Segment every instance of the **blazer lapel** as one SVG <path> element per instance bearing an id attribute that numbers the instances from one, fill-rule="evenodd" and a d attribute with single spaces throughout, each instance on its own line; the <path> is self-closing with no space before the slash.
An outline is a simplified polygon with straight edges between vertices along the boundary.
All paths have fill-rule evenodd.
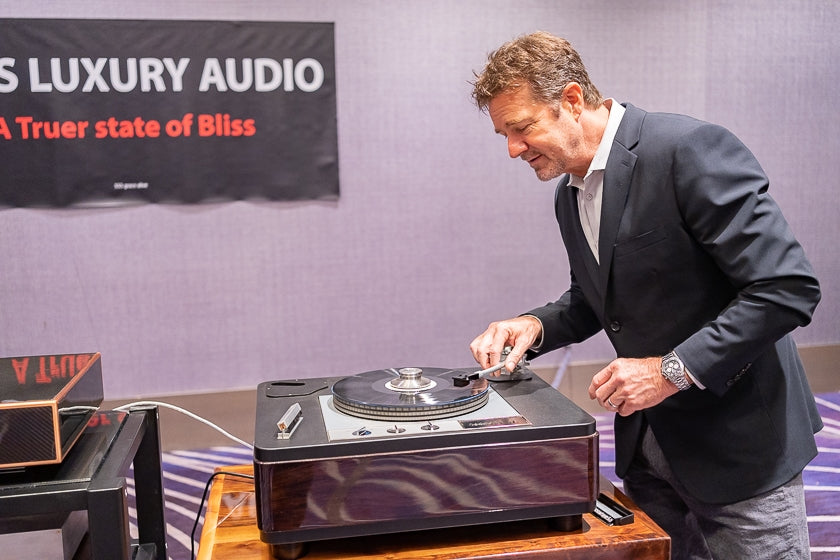
<path id="1" fill-rule="evenodd" d="M 621 220 L 625 207 L 637 155 L 629 150 L 638 142 L 640 128 L 644 118 L 644 112 L 628 104 L 615 138 L 605 170 L 604 175 L 600 229 L 599 234 L 600 288 L 602 293 L 607 294 L 607 285 L 610 275 L 613 253 Z"/>
<path id="2" fill-rule="evenodd" d="M 566 246 L 571 268 L 580 287 L 591 301 L 599 301 L 603 298 L 600 292 L 598 267 L 582 229 L 578 209 L 576 188 L 568 186 L 569 176 L 564 175 L 557 187 L 555 195 L 555 210 L 558 223 Z"/>

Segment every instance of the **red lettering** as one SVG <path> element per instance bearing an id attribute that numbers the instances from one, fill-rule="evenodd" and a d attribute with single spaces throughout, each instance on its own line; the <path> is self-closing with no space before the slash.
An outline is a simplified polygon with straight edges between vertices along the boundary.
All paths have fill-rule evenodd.
<path id="1" fill-rule="evenodd" d="M 88 422 L 87 427 L 95 427 L 101 425 L 109 425 L 112 423 L 107 413 L 99 412 L 91 417 Z M 125 413 L 119 412 L 116 417 L 120 420 L 124 417 Z"/>
<path id="2" fill-rule="evenodd" d="M 49 368 L 50 376 L 54 378 L 59 377 L 63 377 L 61 374 L 60 364 L 56 357 L 57 356 L 49 356 Z"/>
<path id="3" fill-rule="evenodd" d="M 17 380 L 20 385 L 26 385 L 26 372 L 28 367 L 29 359 L 28 357 L 19 359 L 12 359 L 12 364 L 15 371 L 16 376 Z"/>
<path id="4" fill-rule="evenodd" d="M 3 136 L 7 141 L 12 139 L 11 133 L 8 128 L 7 124 L 4 118 L 0 116 L 0 136 Z"/>
<path id="5" fill-rule="evenodd" d="M 76 370 L 76 365 L 77 357 L 74 355 L 63 355 L 61 356 L 50 356 L 49 361 L 49 366 L 50 376 L 54 378 L 62 378 L 62 379 L 75 376 Z"/>
<path id="6" fill-rule="evenodd" d="M 43 127 L 44 132 L 44 136 L 49 139 L 55 139 L 59 137 L 60 133 L 60 129 L 59 122 L 55 121 L 51 122 L 44 122 L 40 123 Z"/>
<path id="7" fill-rule="evenodd" d="M 16 117 L 15 122 L 19 125 L 21 132 L 21 136 L 24 140 L 29 138 L 29 124 L 31 124 L 34 119 L 31 117 Z"/>
<path id="8" fill-rule="evenodd" d="M 103 138 L 107 136 L 107 125 L 105 121 L 97 121 L 94 126 L 95 130 L 95 138 L 99 139 Z"/>
<path id="9" fill-rule="evenodd" d="M 134 136 L 134 130 L 131 121 L 119 121 L 118 126 L 118 133 L 114 137 L 126 138 L 130 138 Z M 111 124 L 111 119 L 109 119 L 109 129 L 112 129 Z"/>
<path id="10" fill-rule="evenodd" d="M 18 116 L 14 121 L 20 126 L 21 139 L 38 139 L 42 138 L 51 139 L 57 139 L 62 138 L 66 139 L 85 138 L 85 132 L 88 126 L 88 121 L 38 121 L 30 116 Z M 0 135 L 2 132 L 2 128 L 0 128 Z"/>
<path id="11" fill-rule="evenodd" d="M 61 355 L 37 356 L 38 362 L 34 377 L 30 379 L 28 375 L 29 371 L 30 358 L 37 358 L 31 357 L 11 358 L 11 362 L 17 381 L 19 385 L 26 385 L 30 380 L 37 384 L 45 384 L 50 383 L 56 378 L 66 379 L 75 377 L 78 373 L 82 371 L 90 364 L 93 354 L 69 354 Z"/>
<path id="12" fill-rule="evenodd" d="M 75 364 L 76 360 L 74 355 L 65 355 L 60 358 L 60 368 L 62 373 L 62 377 L 69 377 L 71 378 L 75 376 L 76 372 Z"/>
<path id="13" fill-rule="evenodd" d="M 156 138 L 160 136 L 160 129 L 161 127 L 159 122 L 155 120 L 151 120 L 146 122 L 144 126 L 144 130 L 145 134 L 149 137 Z"/>
<path id="14" fill-rule="evenodd" d="M 81 354 L 76 356 L 76 371 L 80 371 L 86 367 L 90 361 L 93 355 L 87 354 Z"/>
<path id="15" fill-rule="evenodd" d="M 215 132 L 214 119 L 212 115 L 200 114 L 197 119 L 199 136 L 205 137 L 206 136 L 212 136 Z"/>
<path id="16" fill-rule="evenodd" d="M 89 124 L 88 121 L 80 121 L 76 122 L 70 121 L 66 121 L 61 124 L 61 137 L 69 139 L 78 138 L 85 138 L 85 132 Z"/>
<path id="17" fill-rule="evenodd" d="M 97 121 L 94 125 L 95 133 L 95 137 L 100 139 L 105 137 L 116 138 L 142 138 L 146 137 L 155 138 L 159 137 L 161 127 L 159 122 L 155 120 L 151 120 L 147 121 L 138 116 L 131 120 L 117 120 L 114 116 L 102 121 Z"/>
<path id="18" fill-rule="evenodd" d="M 36 374 L 35 378 L 37 383 L 41 384 L 44 383 L 51 383 L 51 378 L 47 375 L 46 368 L 46 358 L 42 356 L 39 359 L 39 370 Z"/>
<path id="19" fill-rule="evenodd" d="M 228 137 L 249 136 L 253 136 L 256 132 L 256 128 L 254 119 L 232 119 L 230 115 L 226 113 L 217 113 L 213 115 L 205 114 L 198 115 L 198 127 L 199 135 L 204 137 L 211 136 L 224 136 Z"/>
<path id="20" fill-rule="evenodd" d="M 256 132 L 255 122 L 254 119 L 233 119 L 230 124 L 231 128 L 231 136 L 253 136 Z"/>

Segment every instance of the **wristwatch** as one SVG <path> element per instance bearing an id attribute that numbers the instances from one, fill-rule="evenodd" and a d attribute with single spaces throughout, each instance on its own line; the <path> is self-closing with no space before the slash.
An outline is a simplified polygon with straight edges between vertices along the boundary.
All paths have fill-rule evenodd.
<path id="1" fill-rule="evenodd" d="M 685 366 L 678 356 L 672 351 L 662 357 L 661 366 L 661 372 L 664 377 L 670 381 L 681 391 L 683 391 L 691 387 L 691 383 L 687 377 L 685 371 Z"/>

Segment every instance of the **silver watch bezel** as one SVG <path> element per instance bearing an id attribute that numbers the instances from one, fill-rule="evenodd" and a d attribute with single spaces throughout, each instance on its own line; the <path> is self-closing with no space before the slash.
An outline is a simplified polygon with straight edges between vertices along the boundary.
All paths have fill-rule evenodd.
<path id="1" fill-rule="evenodd" d="M 661 364 L 661 372 L 664 377 L 670 381 L 681 391 L 688 389 L 691 385 L 686 376 L 684 362 L 672 351 L 662 357 Z"/>

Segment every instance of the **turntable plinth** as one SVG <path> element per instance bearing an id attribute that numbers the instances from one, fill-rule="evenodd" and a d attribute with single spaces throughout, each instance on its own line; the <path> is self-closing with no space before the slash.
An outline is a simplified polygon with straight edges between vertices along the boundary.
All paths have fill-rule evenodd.
<path id="1" fill-rule="evenodd" d="M 622 560 L 630 557 L 639 560 L 667 560 L 670 556 L 670 540 L 666 533 L 605 479 L 601 479 L 600 490 L 634 512 L 634 523 L 621 526 L 607 526 L 591 514 L 583 514 L 583 529 L 562 534 L 549 529 L 544 521 L 527 521 L 359 538 L 343 539 L 311 543 L 308 554 L 301 560 L 427 560 L 431 558 L 438 560 L 506 560 Z M 222 474 L 214 480 L 208 499 L 197 560 L 273 560 L 270 545 L 261 542 L 256 520 L 256 497 L 252 481 Z M 252 473 L 252 465 L 243 465 L 220 470 L 244 474 Z"/>
<path id="2" fill-rule="evenodd" d="M 487 390 L 487 405 L 452 418 L 399 421 L 358 418 L 336 410 L 331 404 L 330 389 L 345 378 L 328 378 L 266 383 L 259 385 L 254 460 L 258 524 L 262 540 L 295 557 L 295 548 L 304 543 L 331 539 L 528 520 L 559 520 L 564 530 L 579 527 L 582 514 L 593 511 L 598 493 L 598 439 L 594 419 L 537 376 L 525 380 L 490 384 L 482 378 L 466 389 L 471 398 Z M 392 407 L 377 393 L 368 404 L 351 390 L 352 400 L 375 409 L 375 415 L 397 413 L 406 397 L 394 397 L 400 404 Z M 277 422 L 289 410 L 296 410 L 299 404 L 301 419 L 290 437 L 277 437 Z M 440 394 L 450 395 L 451 377 L 463 372 L 456 370 L 427 370 L 426 374 L 442 388 Z M 435 398 L 434 394 L 414 397 L 420 404 L 408 407 L 413 414 Z M 377 376 L 361 375 L 360 379 L 374 378 L 374 393 L 381 390 Z M 444 407 L 461 398 L 447 396 Z"/>

